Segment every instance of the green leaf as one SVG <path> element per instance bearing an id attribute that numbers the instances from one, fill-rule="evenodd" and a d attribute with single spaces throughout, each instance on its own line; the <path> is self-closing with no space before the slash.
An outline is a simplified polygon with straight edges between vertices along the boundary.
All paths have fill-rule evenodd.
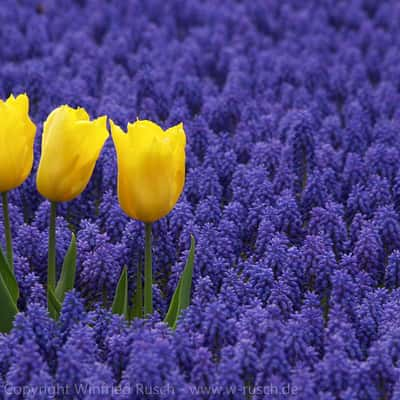
<path id="1" fill-rule="evenodd" d="M 58 300 L 62 303 L 65 297 L 66 293 L 74 288 L 76 272 L 76 257 L 77 253 L 76 246 L 76 238 L 73 232 L 70 245 L 64 259 L 60 278 L 58 282 L 55 290 L 55 294 Z"/>
<path id="2" fill-rule="evenodd" d="M 130 319 L 138 318 L 142 318 L 143 316 L 143 287 L 141 269 L 140 261 L 139 261 L 137 270 L 136 281 L 136 290 L 134 296 L 133 302 L 133 306 L 131 312 Z"/>
<path id="3" fill-rule="evenodd" d="M 180 289 L 179 298 L 179 305 L 178 316 L 182 310 L 186 309 L 190 304 L 192 281 L 195 251 L 195 240 L 193 235 L 191 235 L 191 243 L 190 250 L 186 265 L 183 274 L 182 284 Z"/>
<path id="4" fill-rule="evenodd" d="M 12 269 L 10 265 L 1 248 L 0 249 L 0 273 L 4 281 L 4 283 L 9 292 L 14 303 L 16 304 L 19 297 L 19 287 Z"/>
<path id="5" fill-rule="evenodd" d="M 164 320 L 171 328 L 175 328 L 178 319 L 182 311 L 190 305 L 191 289 L 194 263 L 195 249 L 195 240 L 192 234 L 191 236 L 191 244 L 188 258 L 185 267 L 172 298 L 169 309 L 166 316 Z"/>
<path id="6" fill-rule="evenodd" d="M 9 291 L 3 278 L 2 274 L 0 274 L 0 332 L 6 333 L 10 331 L 12 327 L 15 316 L 18 312 L 17 307 Z"/>
<path id="7" fill-rule="evenodd" d="M 60 314 L 62 305 L 61 304 L 52 288 L 48 287 L 47 291 L 48 301 L 48 310 L 53 319 L 57 320 Z"/>
<path id="8" fill-rule="evenodd" d="M 123 315 L 128 318 L 128 281 L 127 268 L 125 265 L 120 277 L 115 293 L 114 300 L 112 306 L 112 312 L 116 314 Z"/>
<path id="9" fill-rule="evenodd" d="M 182 278 L 180 278 L 176 289 L 171 300 L 170 305 L 168 311 L 164 320 L 170 327 L 174 327 L 177 317 L 177 315 L 179 304 L 180 291 Z"/>

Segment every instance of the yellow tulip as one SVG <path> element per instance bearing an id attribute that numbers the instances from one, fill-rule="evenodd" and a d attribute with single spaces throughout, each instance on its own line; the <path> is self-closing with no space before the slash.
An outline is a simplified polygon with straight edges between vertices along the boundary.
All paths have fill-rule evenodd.
<path id="1" fill-rule="evenodd" d="M 110 121 L 113 140 L 116 148 L 118 163 L 118 195 L 121 208 L 131 217 L 146 223 L 150 223 L 158 220 L 170 212 L 175 205 L 183 189 L 185 178 L 185 152 L 186 138 L 182 123 L 164 131 L 155 123 L 145 120 L 139 120 L 128 125 L 126 133 L 117 125 Z"/>
<path id="2" fill-rule="evenodd" d="M 71 200 L 80 195 L 87 185 L 90 179 L 102 148 L 109 135 L 106 125 L 106 115 L 91 122 L 86 111 L 82 108 L 74 109 L 64 104 L 51 112 L 44 124 L 42 140 L 42 151 L 37 176 L 37 188 L 42 195 L 53 202 L 62 202 Z"/>
<path id="3" fill-rule="evenodd" d="M 36 130 L 36 127 L 29 117 L 29 100 L 27 94 L 21 94 L 15 98 L 12 94 L 6 101 L 0 100 L 0 192 L 7 192 L 21 185 L 31 172 L 33 161 L 33 147 Z"/>

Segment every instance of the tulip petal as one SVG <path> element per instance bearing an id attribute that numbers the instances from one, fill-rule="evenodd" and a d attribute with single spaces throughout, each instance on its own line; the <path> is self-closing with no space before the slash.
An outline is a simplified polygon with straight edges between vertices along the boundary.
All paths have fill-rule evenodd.
<path id="1" fill-rule="evenodd" d="M 174 151 L 178 145 L 179 146 L 183 148 L 186 146 L 186 138 L 183 126 L 183 123 L 180 123 L 170 128 L 164 133 L 169 137 L 170 141 Z"/>
<path id="2" fill-rule="evenodd" d="M 153 139 L 154 138 L 162 139 L 164 135 L 163 130 L 156 124 L 150 121 L 146 120 L 139 120 L 132 124 L 128 124 L 128 130 L 127 132 L 130 144 L 136 151 L 141 151 L 141 149 L 144 149 L 149 146 Z"/>
<path id="3" fill-rule="evenodd" d="M 156 123 L 145 120 L 139 120 L 128 125 L 126 134 L 116 125 L 110 121 L 112 134 L 116 149 L 118 161 L 118 194 L 121 207 L 130 217 L 146 222 L 153 222 L 165 216 L 174 206 L 183 188 L 185 169 L 185 149 L 186 140 L 182 123 L 164 132 Z"/>
<path id="4" fill-rule="evenodd" d="M 31 170 L 33 162 L 33 145 L 36 131 L 36 127 L 29 117 L 29 100 L 26 94 L 15 97 L 12 95 L 5 101 L 0 101 L 0 191 L 5 192 L 14 189 L 23 183 L 29 174 Z"/>
<path id="5" fill-rule="evenodd" d="M 37 184 L 39 192 L 45 197 L 54 202 L 68 201 L 78 196 L 87 186 L 104 143 L 109 135 L 106 125 L 107 117 L 103 116 L 93 121 L 89 121 L 89 116 L 83 108 L 74 109 L 64 105 L 53 111 L 45 122 L 42 143 L 42 153 L 37 176 Z"/>
<path id="6" fill-rule="evenodd" d="M 129 146 L 128 137 L 128 135 L 116 124 L 110 119 L 110 124 L 112 136 L 116 148 L 117 154 L 117 155 L 127 150 Z"/>

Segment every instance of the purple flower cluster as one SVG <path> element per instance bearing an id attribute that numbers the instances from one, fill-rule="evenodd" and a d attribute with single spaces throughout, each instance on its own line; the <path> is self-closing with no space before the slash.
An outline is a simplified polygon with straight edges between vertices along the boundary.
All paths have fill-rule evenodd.
<path id="1" fill-rule="evenodd" d="M 0 336 L 0 399 L 236 399 L 359 400 L 400 399 L 400 9 L 397 0 L 253 0 L 249 1 L 141 0 L 2 0 L 0 6 L 0 98 L 26 91 L 30 97 L 32 118 L 38 124 L 59 104 L 82 105 L 94 116 L 106 114 L 121 125 L 137 118 L 154 120 L 165 128 L 182 121 L 188 137 L 186 189 L 172 213 L 154 225 L 154 277 L 155 315 L 150 319 L 133 321 L 132 325 L 108 311 L 123 265 L 128 266 L 130 294 L 135 290 L 137 264 L 143 261 L 143 225 L 126 217 L 119 208 L 116 190 L 116 162 L 112 141 L 107 141 L 89 186 L 79 198 L 60 207 L 57 222 L 57 263 L 59 269 L 69 244 L 71 228 L 78 235 L 77 288 L 66 296 L 59 322 L 47 316 L 45 288 L 49 204 L 36 191 L 35 178 L 41 140 L 36 141 L 34 174 L 18 189 L 10 193 L 10 210 L 14 241 L 16 275 L 21 289 L 20 310 L 10 334 Z M 162 321 L 185 262 L 192 232 L 197 240 L 192 302 L 173 332 Z M 0 237 L 4 248 L 3 224 L 0 216 Z"/>

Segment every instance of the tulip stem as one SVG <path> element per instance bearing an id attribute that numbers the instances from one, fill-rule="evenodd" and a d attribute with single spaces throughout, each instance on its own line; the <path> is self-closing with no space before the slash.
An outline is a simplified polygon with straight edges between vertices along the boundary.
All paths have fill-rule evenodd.
<path id="1" fill-rule="evenodd" d="M 56 209 L 57 203 L 53 202 L 51 203 L 50 220 L 49 232 L 48 247 L 48 287 L 55 290 L 56 278 Z"/>
<path id="2" fill-rule="evenodd" d="M 12 239 L 9 214 L 8 199 L 7 192 L 3 192 L 2 195 L 2 201 L 4 221 L 4 226 L 6 241 L 7 259 L 9 263 L 11 268 L 13 269 L 13 252 Z"/>
<path id="3" fill-rule="evenodd" d="M 151 243 L 152 227 L 151 223 L 145 223 L 145 260 L 144 283 L 144 315 L 151 314 L 153 313 L 152 292 L 152 262 Z"/>

